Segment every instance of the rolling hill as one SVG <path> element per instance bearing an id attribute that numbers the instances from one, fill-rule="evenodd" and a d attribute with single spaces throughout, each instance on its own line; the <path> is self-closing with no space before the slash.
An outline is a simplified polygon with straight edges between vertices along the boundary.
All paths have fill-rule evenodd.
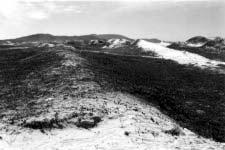
<path id="1" fill-rule="evenodd" d="M 96 35 L 92 34 L 83 36 L 55 36 L 48 34 L 38 34 L 14 39 L 15 44 L 11 43 L 0 45 L 0 144 L 0 149 L 4 150 L 21 148 L 26 150 L 35 149 L 68 149 L 73 148 L 89 150 L 108 149 L 158 149 L 162 148 L 171 150 L 182 149 L 210 149 L 223 150 L 225 146 L 225 112 L 224 105 L 225 85 L 224 62 L 215 60 L 196 53 L 167 47 L 161 43 L 154 43 L 140 39 L 135 41 L 122 38 L 120 35 Z M 102 47 L 109 43 L 108 48 Z M 24 42 L 29 42 L 25 47 Z"/>
<path id="2" fill-rule="evenodd" d="M 118 39 L 129 39 L 130 41 L 130 38 L 121 35 L 113 34 L 102 34 L 96 35 L 98 34 L 93 34 L 77 36 L 57 36 L 49 34 L 34 34 L 32 35 L 26 36 L 14 39 L 1 40 L 1 42 L 7 41 L 16 42 L 49 42 L 62 42 L 76 40 L 87 40 L 85 41 L 94 40 L 101 40 Z"/>

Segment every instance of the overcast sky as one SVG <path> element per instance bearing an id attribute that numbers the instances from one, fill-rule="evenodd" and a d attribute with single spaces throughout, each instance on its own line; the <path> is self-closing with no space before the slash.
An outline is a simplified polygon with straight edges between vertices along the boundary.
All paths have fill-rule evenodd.
<path id="1" fill-rule="evenodd" d="M 0 0 L 0 39 L 12 38 L 37 33 L 48 33 L 58 35 L 73 35 L 94 34 L 113 33 L 125 35 L 132 38 L 158 38 L 164 40 L 185 40 L 191 36 L 200 35 L 212 37 L 217 36 L 225 37 L 225 0 L 219 0 L 167 0 L 162 1 L 154 0 L 122 0 L 112 1 L 108 0 L 102 1 L 89 1 L 59 0 L 21 0 Z"/>

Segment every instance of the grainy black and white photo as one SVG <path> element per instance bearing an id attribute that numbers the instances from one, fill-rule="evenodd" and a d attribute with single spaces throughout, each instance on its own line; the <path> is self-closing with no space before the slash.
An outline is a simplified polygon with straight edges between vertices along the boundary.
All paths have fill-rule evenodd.
<path id="1" fill-rule="evenodd" d="M 225 150 L 225 0 L 220 0 L 0 0 L 0 150 Z"/>

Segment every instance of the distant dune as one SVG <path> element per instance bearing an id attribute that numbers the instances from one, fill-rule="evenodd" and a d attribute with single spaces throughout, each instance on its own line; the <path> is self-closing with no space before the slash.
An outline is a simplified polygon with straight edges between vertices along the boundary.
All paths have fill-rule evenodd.
<path id="1" fill-rule="evenodd" d="M 3 41 L 20 42 L 51 42 L 55 41 L 60 42 L 72 40 L 98 40 L 102 39 L 106 40 L 113 39 L 126 39 L 130 40 L 131 39 L 127 37 L 122 35 L 114 34 L 102 34 L 96 35 L 98 34 L 93 34 L 77 36 L 57 36 L 49 34 L 34 34 L 32 35 L 26 36 L 18 38 L 13 39 L 1 40 L 3 43 Z"/>

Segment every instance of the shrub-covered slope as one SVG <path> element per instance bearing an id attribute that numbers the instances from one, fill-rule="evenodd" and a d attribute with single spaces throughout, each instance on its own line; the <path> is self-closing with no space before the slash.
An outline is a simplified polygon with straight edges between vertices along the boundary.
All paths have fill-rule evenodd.
<path id="1" fill-rule="evenodd" d="M 87 59 L 91 65 L 92 70 L 97 74 L 96 79 L 103 87 L 108 85 L 103 84 L 102 80 L 107 81 L 107 83 L 117 90 L 127 92 L 135 95 L 140 96 L 148 101 L 157 105 L 165 112 L 184 126 L 203 136 L 212 138 L 218 141 L 224 141 L 225 133 L 225 117 L 224 119 L 225 111 L 224 107 L 225 101 L 224 97 L 225 93 L 225 76 L 222 74 L 216 74 L 210 71 L 204 70 L 189 66 L 183 66 L 171 61 L 149 58 L 119 56 L 82 52 L 81 56 Z"/>

